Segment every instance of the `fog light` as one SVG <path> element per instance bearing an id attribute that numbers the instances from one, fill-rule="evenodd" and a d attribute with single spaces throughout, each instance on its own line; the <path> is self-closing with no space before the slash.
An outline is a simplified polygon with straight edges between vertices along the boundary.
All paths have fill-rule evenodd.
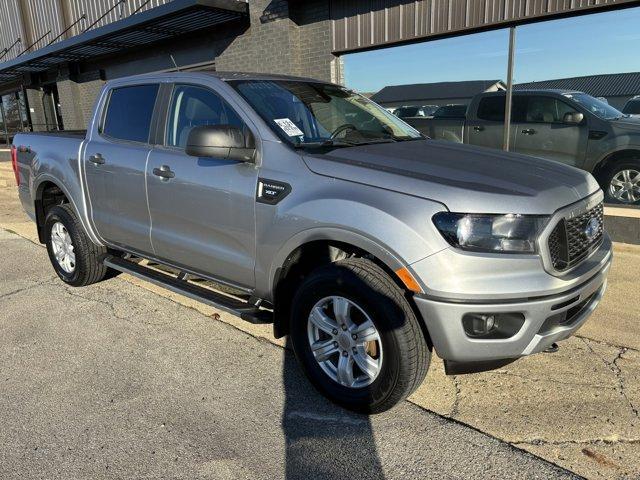
<path id="1" fill-rule="evenodd" d="M 472 332 L 474 336 L 484 336 L 491 332 L 495 325 L 495 317 L 492 315 L 471 315 L 472 324 L 471 322 Z"/>
<path id="2" fill-rule="evenodd" d="M 493 339 L 503 339 L 512 337 L 518 332 L 524 323 L 525 318 L 522 313 L 470 313 L 464 315 L 462 319 L 463 327 L 467 336 L 472 338 Z"/>

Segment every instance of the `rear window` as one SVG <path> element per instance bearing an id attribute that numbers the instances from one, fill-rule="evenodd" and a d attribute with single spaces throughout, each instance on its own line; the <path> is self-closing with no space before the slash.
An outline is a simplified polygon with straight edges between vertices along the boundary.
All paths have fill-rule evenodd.
<path id="1" fill-rule="evenodd" d="M 464 118 L 466 115 L 467 105 L 451 105 L 438 108 L 433 114 L 434 118 Z"/>
<path id="2" fill-rule="evenodd" d="M 113 89 L 110 95 L 102 133 L 115 139 L 147 143 L 149 139 L 151 121 L 159 86 L 155 85 L 140 85 Z"/>
<path id="3" fill-rule="evenodd" d="M 481 99 L 478 108 L 477 117 L 482 120 L 500 122 L 504 122 L 505 118 L 505 105 L 506 97 L 503 95 L 488 96 Z M 527 98 L 523 96 L 512 96 L 512 105 L 511 118 L 512 122 L 520 122 L 524 121 L 527 102 Z"/>

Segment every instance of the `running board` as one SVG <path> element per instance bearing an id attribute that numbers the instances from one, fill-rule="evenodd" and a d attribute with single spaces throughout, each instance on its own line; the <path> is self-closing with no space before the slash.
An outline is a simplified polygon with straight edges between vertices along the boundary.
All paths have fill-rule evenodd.
<path id="1" fill-rule="evenodd" d="M 254 324 L 266 324 L 273 323 L 273 312 L 261 309 L 244 301 L 199 286 L 182 279 L 173 277 L 158 271 L 116 256 L 107 256 L 104 260 L 105 266 L 113 269 L 142 279 L 169 290 L 237 316 L 244 320 Z"/>

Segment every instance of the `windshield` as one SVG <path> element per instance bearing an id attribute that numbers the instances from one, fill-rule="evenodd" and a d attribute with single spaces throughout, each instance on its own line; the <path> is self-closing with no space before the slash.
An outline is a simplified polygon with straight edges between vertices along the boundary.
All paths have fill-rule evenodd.
<path id="1" fill-rule="evenodd" d="M 381 107 L 362 96 L 341 87 L 328 84 L 300 81 L 244 80 L 229 82 L 270 126 L 284 140 L 296 147 L 341 147 L 376 143 L 424 139 L 420 133 Z"/>
<path id="2" fill-rule="evenodd" d="M 573 100 L 600 118 L 607 120 L 612 120 L 620 118 L 624 116 L 624 114 L 615 108 L 604 102 L 584 93 L 569 93 L 564 95 L 565 97 Z"/>

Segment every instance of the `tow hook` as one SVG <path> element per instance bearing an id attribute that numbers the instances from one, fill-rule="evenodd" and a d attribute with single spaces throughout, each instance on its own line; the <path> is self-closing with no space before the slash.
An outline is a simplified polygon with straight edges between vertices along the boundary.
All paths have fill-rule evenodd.
<path id="1" fill-rule="evenodd" d="M 558 344 L 554 342 L 548 348 L 544 350 L 544 353 L 556 353 L 559 349 L 559 348 Z"/>

